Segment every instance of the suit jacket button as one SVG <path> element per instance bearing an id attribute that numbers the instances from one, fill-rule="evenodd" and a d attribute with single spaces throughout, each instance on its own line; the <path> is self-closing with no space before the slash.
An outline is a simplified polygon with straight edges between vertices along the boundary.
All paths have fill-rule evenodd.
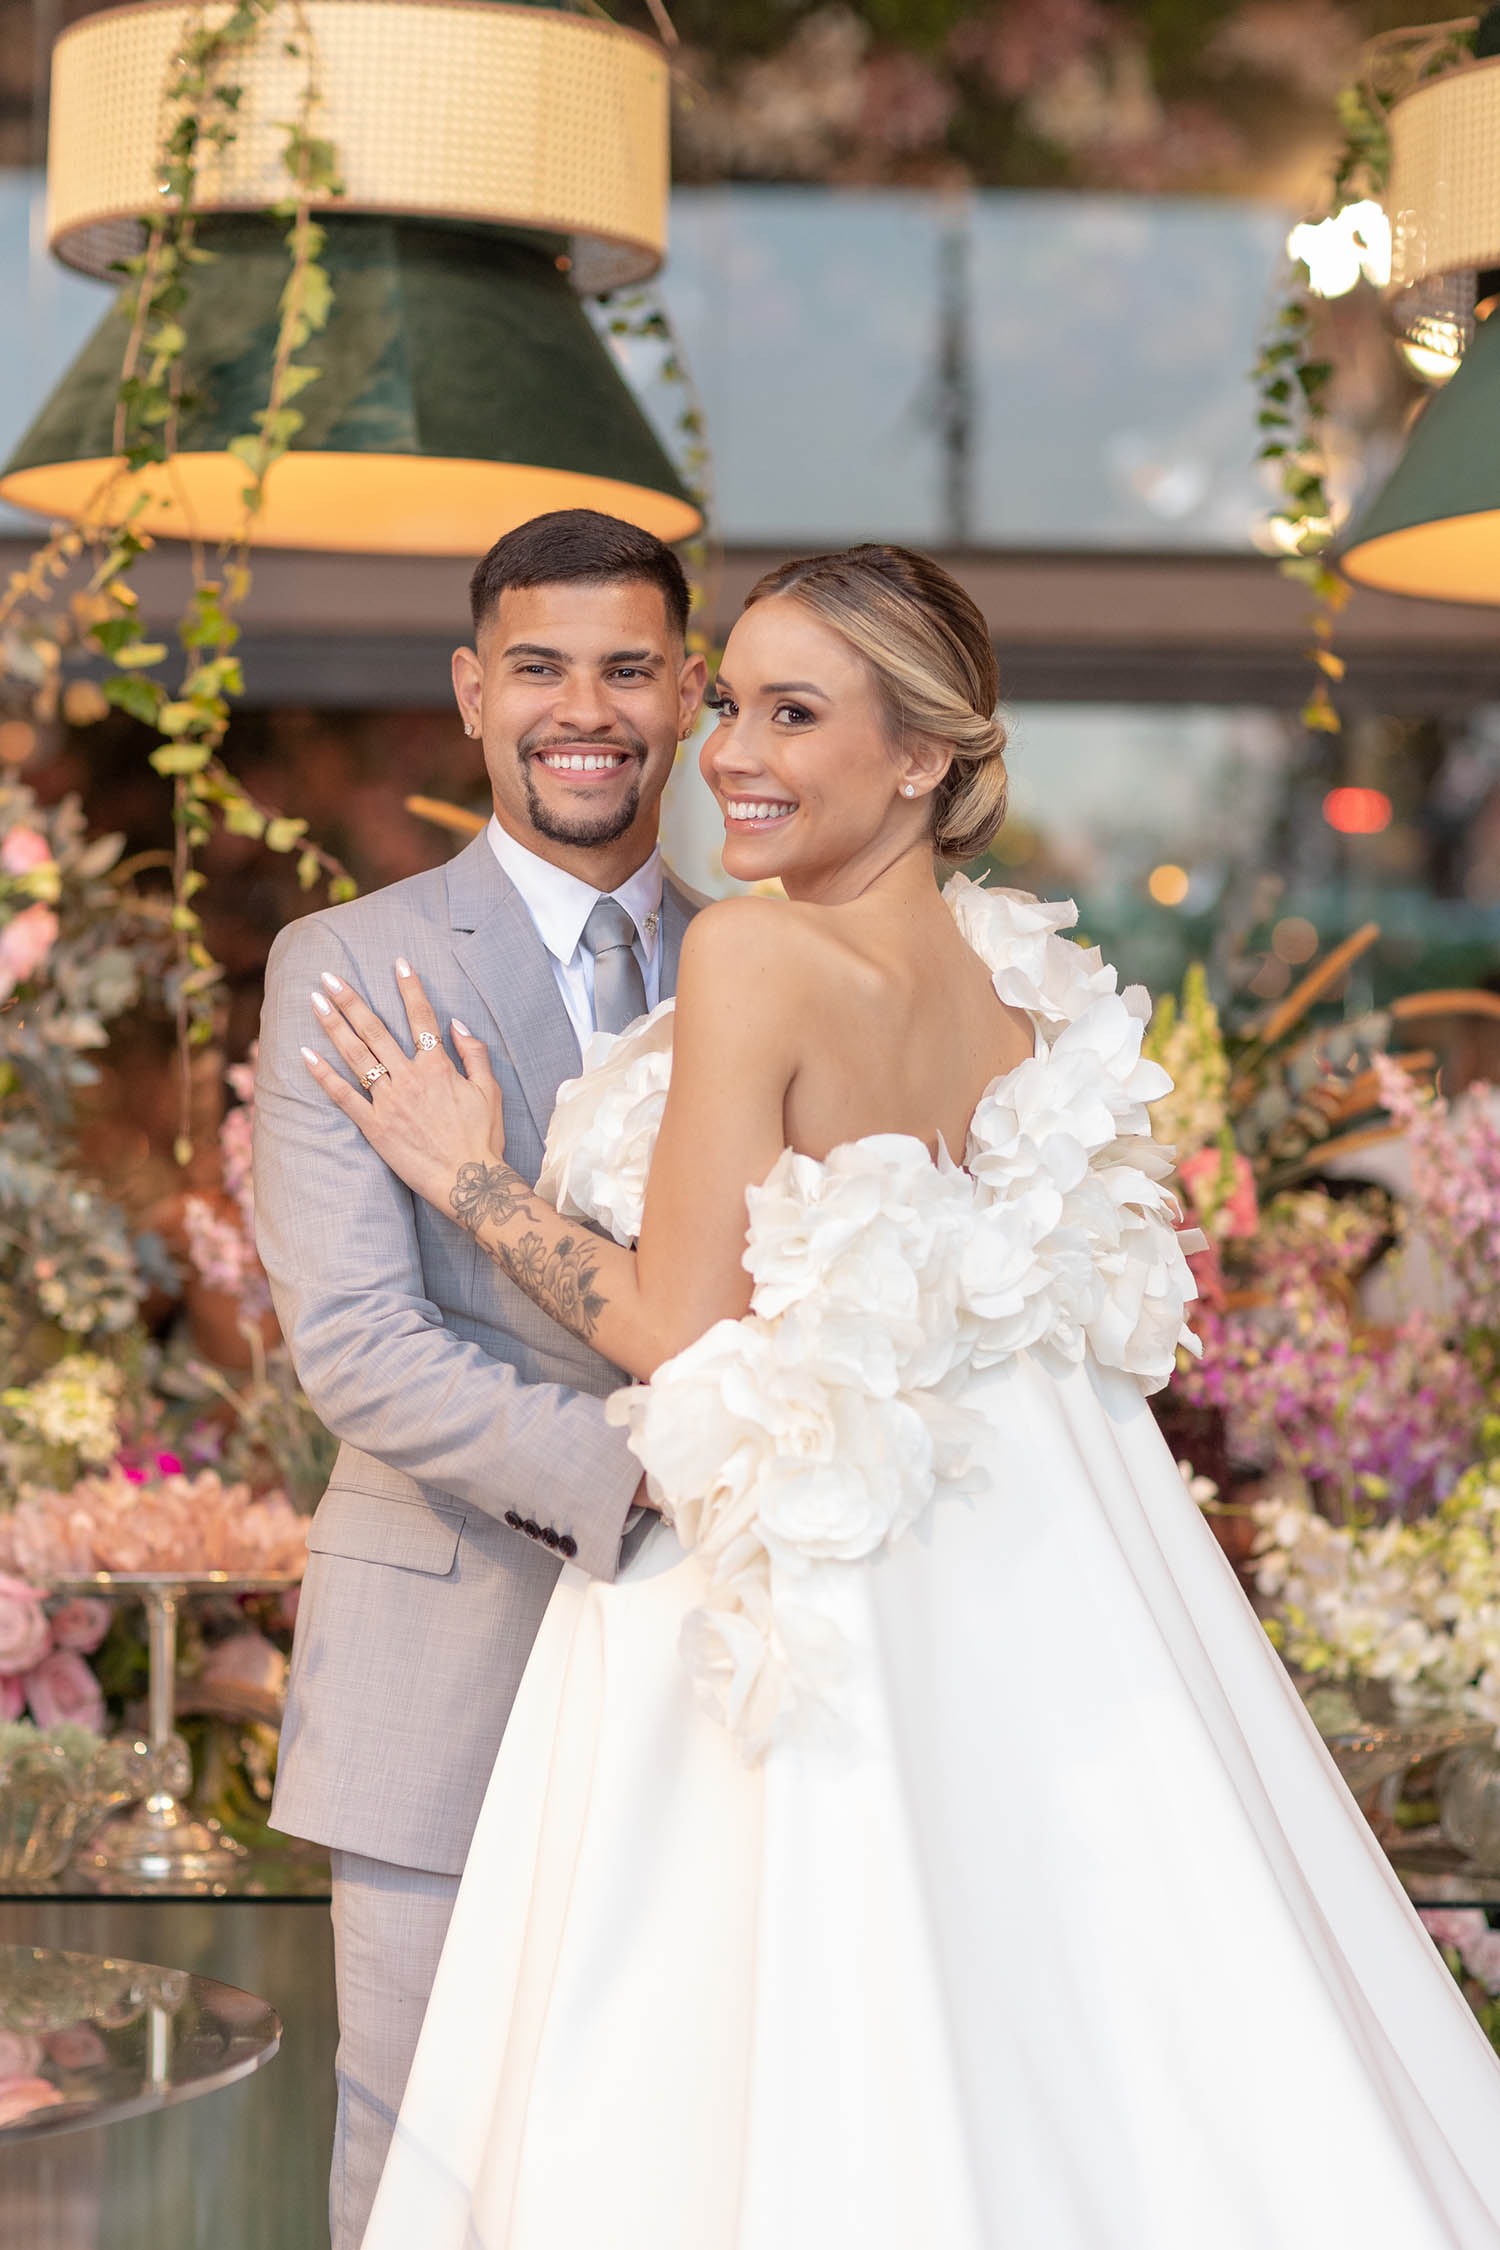
<path id="1" fill-rule="evenodd" d="M 518 1512 L 514 1510 L 507 1510 L 502 1521 L 509 1527 L 516 1530 L 523 1530 L 523 1522 Z"/>
<path id="2" fill-rule="evenodd" d="M 553 1527 L 545 1527 L 542 1532 L 542 1537 L 549 1549 L 556 1550 L 560 1548 L 560 1536 Z"/>
<path id="3" fill-rule="evenodd" d="M 534 1538 L 541 1538 L 540 1526 L 533 1519 L 526 1519 L 521 1527 L 526 1534 Z"/>
<path id="4" fill-rule="evenodd" d="M 558 1550 L 569 1559 L 576 1557 L 577 1551 L 577 1541 L 572 1535 L 562 1535 L 558 1542 Z"/>

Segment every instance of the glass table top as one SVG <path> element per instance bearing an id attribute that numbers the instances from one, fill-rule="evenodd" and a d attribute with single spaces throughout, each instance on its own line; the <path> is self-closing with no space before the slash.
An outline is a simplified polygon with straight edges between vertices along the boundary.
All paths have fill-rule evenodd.
<path id="1" fill-rule="evenodd" d="M 267 2003 L 237 1988 L 176 1969 L 85 1954 L 13 1945 L 0 1946 L 0 2145 L 136 2116 L 229 2085 L 274 2057 L 281 2039 L 281 2022 Z"/>
<path id="2" fill-rule="evenodd" d="M 327 1851 L 268 1832 L 246 1854 L 211 1879 L 122 1882 L 70 1866 L 42 1883 L 0 1882 L 0 1901 L 40 1899 L 79 1902 L 112 1898 L 238 1902 L 253 1901 L 327 1905 L 332 1891 Z"/>

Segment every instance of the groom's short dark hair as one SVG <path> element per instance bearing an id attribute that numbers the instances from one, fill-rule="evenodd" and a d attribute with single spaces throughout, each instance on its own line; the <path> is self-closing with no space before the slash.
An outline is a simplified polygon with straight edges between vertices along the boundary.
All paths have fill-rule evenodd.
<path id="1" fill-rule="evenodd" d="M 690 604 L 689 590 L 681 562 L 670 547 L 647 531 L 605 513 L 586 509 L 557 510 L 531 519 L 499 539 L 477 566 L 470 581 L 470 598 L 475 634 L 491 619 L 506 588 L 526 588 L 566 582 L 599 583 L 646 581 L 660 589 L 669 621 L 679 636 L 685 633 Z"/>

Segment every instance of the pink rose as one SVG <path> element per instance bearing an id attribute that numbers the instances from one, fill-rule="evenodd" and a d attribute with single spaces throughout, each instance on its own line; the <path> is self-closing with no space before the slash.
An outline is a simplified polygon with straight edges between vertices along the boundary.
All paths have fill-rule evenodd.
<path id="1" fill-rule="evenodd" d="M 51 862 L 52 852 L 46 838 L 37 831 L 17 823 L 11 827 L 0 842 L 0 870 L 12 875 L 23 875 Z"/>
<path id="2" fill-rule="evenodd" d="M 286 1658 L 267 1638 L 255 1631 L 245 1630 L 215 1645 L 206 1654 L 199 1677 L 205 1681 L 249 1687 L 279 1696 L 284 1686 L 287 1668 Z"/>
<path id="3" fill-rule="evenodd" d="M 71 1650 L 56 1650 L 28 1674 L 25 1685 L 30 1709 L 38 1725 L 45 1728 L 68 1722 L 98 1733 L 102 1733 L 105 1719 L 104 1699 L 97 1679 L 81 1655 Z"/>
<path id="4" fill-rule="evenodd" d="M 184 1474 L 183 1463 L 178 1456 L 170 1452 L 158 1452 L 155 1458 L 158 1473 L 164 1476 Z"/>
<path id="5" fill-rule="evenodd" d="M 96 1651 L 106 1636 L 112 1617 L 112 1606 L 104 1600 L 88 1597 L 76 1597 L 67 1601 L 51 1613 L 50 1625 L 54 1647 L 87 1655 Z"/>
<path id="6" fill-rule="evenodd" d="M 23 1675 L 18 1674 L 0 1674 L 0 1723 L 11 1723 L 21 1718 L 25 1708 L 26 1695 Z"/>
<path id="7" fill-rule="evenodd" d="M 61 2103 L 65 2098 L 59 2089 L 41 2077 L 18 2077 L 0 2080 L 0 2127 L 7 2126 L 32 2113 Z"/>
<path id="8" fill-rule="evenodd" d="M 0 1673 L 29 1672 L 45 1657 L 51 1645 L 51 1635 L 41 1593 L 23 1580 L 9 1576 L 0 1576 Z"/>
<path id="9" fill-rule="evenodd" d="M 50 907 L 37 903 L 26 908 L 0 928 L 0 1000 L 7 999 L 16 987 L 35 973 L 49 953 L 59 934 L 60 923 Z"/>

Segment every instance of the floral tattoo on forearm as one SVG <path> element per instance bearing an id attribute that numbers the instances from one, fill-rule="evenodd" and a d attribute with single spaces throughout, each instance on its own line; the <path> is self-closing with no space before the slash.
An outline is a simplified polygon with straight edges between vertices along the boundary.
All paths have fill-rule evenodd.
<path id="1" fill-rule="evenodd" d="M 456 1219 L 472 1234 L 479 1245 L 545 1313 L 586 1340 L 591 1338 L 608 1299 L 595 1286 L 598 1268 L 587 1236 L 564 1235 L 549 1249 L 539 1225 L 557 1215 L 547 1206 L 539 1204 L 522 1177 L 507 1165 L 470 1162 L 460 1168 L 449 1200 Z M 527 1232 L 508 1240 L 502 1231 L 516 1221 L 531 1222 Z"/>

